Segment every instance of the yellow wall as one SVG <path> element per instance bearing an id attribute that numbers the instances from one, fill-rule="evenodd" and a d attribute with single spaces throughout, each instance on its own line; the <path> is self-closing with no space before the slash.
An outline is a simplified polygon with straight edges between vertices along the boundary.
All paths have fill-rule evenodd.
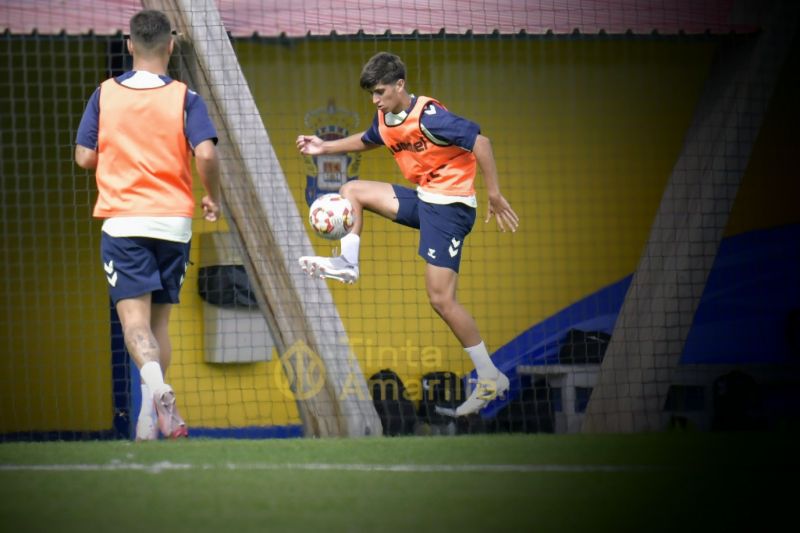
<path id="1" fill-rule="evenodd" d="M 633 272 L 715 49 L 711 42 L 473 38 L 469 40 L 420 39 L 403 41 L 312 40 L 286 43 L 239 41 L 234 45 L 303 219 L 306 215 L 304 162 L 294 147 L 295 136 L 306 131 L 304 115 L 334 99 L 337 106 L 357 113 L 365 129 L 375 110 L 357 82 L 363 62 L 380 48 L 400 53 L 409 67 L 408 86 L 414 92 L 435 96 L 456 113 L 475 120 L 493 143 L 503 191 L 522 219 L 517 234 L 501 234 L 479 221 L 466 244 L 459 285 L 460 300 L 472 311 L 491 351 L 565 306 Z M 85 100 L 104 75 L 106 52 L 100 40 L 13 41 L 8 61 L 0 65 L 0 107 L 4 116 L 3 133 L 0 285 L 4 295 L 0 311 L 0 432 L 53 429 L 94 430 L 110 428 L 112 411 L 107 293 L 99 262 L 99 224 L 89 218 L 95 194 L 92 176 L 71 164 L 72 143 Z M 471 363 L 426 300 L 416 232 L 367 215 L 362 249 L 361 280 L 354 287 L 328 282 L 366 376 L 390 366 L 409 384 L 428 370 L 452 370 L 461 375 L 471 369 Z M 199 249 L 194 245 L 189 273 L 172 321 L 174 360 L 169 375 L 186 418 L 195 428 L 299 424 L 292 395 L 280 387 L 277 353 L 269 364 L 213 365 L 204 363 L 201 303 L 196 289 Z M 727 234 L 799 221 L 794 204 L 798 185 L 787 178 L 797 112 L 790 89 L 796 75 L 791 71 L 777 94 L 732 214 Z M 387 151 L 377 150 L 363 155 L 359 177 L 396 183 L 403 181 Z M 318 254 L 331 253 L 331 243 L 311 237 Z M 195 234 L 225 228 L 196 220 Z M 479 220 L 485 215 L 485 194 L 479 178 Z"/>
<path id="2" fill-rule="evenodd" d="M 0 166 L 0 336 L 0 433 L 34 429 L 97 430 L 110 428 L 112 413 L 108 301 L 99 261 L 99 225 L 90 220 L 90 204 L 94 188 L 90 178 L 72 163 L 72 146 L 83 103 L 96 83 L 96 71 L 103 71 L 104 47 L 90 41 L 83 42 L 80 54 L 61 39 L 24 40 L 4 39 L 3 60 L 0 64 L 0 129 L 2 136 Z M 87 92 L 69 100 L 66 95 L 77 86 L 87 87 Z"/>

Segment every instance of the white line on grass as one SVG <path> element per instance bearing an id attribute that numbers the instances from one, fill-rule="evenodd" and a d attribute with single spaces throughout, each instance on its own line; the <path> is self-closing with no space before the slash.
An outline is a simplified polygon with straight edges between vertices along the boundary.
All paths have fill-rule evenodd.
<path id="1" fill-rule="evenodd" d="M 442 465 L 418 464 L 347 464 L 325 463 L 290 463 L 286 464 L 268 463 L 257 463 L 255 464 L 230 464 L 225 466 L 230 469 L 243 470 L 257 469 L 268 470 L 316 470 L 339 471 L 392 472 L 436 473 L 441 472 L 527 472 L 535 473 L 542 472 L 625 472 L 643 470 L 651 470 L 655 467 L 648 466 L 626 465 L 572 465 L 488 464 L 464 464 Z"/>
<path id="2" fill-rule="evenodd" d="M 575 465 L 553 464 L 464 464 L 442 465 L 418 464 L 348 464 L 326 463 L 252 463 L 238 464 L 234 463 L 197 465 L 185 463 L 174 463 L 166 461 L 151 464 L 116 462 L 102 464 L 0 464 L 0 472 L 35 472 L 39 471 L 54 472 L 97 471 L 141 471 L 158 474 L 165 471 L 202 469 L 207 470 L 221 469 L 234 470 L 286 470 L 331 471 L 388 472 L 437 473 L 441 472 L 466 473 L 473 472 L 494 473 L 554 473 L 627 472 L 659 470 L 661 467 L 642 465 Z"/>
<path id="3" fill-rule="evenodd" d="M 149 464 L 131 463 L 126 463 L 113 461 L 105 464 L 33 464 L 29 465 L 11 464 L 4 464 L 0 465 L 0 472 L 5 471 L 15 471 L 34 472 L 38 471 L 59 472 L 88 471 L 144 471 L 152 473 L 160 473 L 164 471 L 181 470 L 190 470 L 196 468 L 196 465 L 188 464 L 174 463 L 167 461 Z"/>

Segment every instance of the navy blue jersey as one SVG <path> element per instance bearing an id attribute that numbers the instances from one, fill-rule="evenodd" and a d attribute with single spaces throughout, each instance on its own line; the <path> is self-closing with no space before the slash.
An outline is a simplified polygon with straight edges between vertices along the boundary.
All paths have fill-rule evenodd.
<path id="1" fill-rule="evenodd" d="M 192 149 L 205 140 L 212 139 L 216 145 L 217 139 L 217 133 L 208 113 L 207 107 L 201 96 L 193 91 L 188 90 L 185 105 L 185 134 Z M 99 114 L 99 100 L 100 88 L 98 87 L 91 96 L 86 107 L 77 132 L 76 144 L 95 150 L 97 150 Z M 134 75 L 136 71 L 129 71 L 114 79 L 121 84 Z M 166 84 L 173 81 L 169 76 L 157 76 Z"/>
<path id="2" fill-rule="evenodd" d="M 480 128 L 476 123 L 454 114 L 435 104 L 431 103 L 423 112 L 421 116 L 421 124 L 425 129 L 427 134 L 433 135 L 435 141 L 455 145 L 471 152 L 477 136 L 480 132 Z M 376 111 L 370 128 L 365 132 L 361 139 L 366 144 L 384 145 L 384 143 L 379 133 L 378 124 L 378 115 Z M 414 96 L 407 111 L 412 109 L 416 102 L 416 96 Z M 431 107 L 436 108 L 431 111 Z"/>

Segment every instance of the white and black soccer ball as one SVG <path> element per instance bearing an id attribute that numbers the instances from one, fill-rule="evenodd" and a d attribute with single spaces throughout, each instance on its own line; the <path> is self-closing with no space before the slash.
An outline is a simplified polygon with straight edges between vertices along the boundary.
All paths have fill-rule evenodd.
<path id="1" fill-rule="evenodd" d="M 355 222 L 355 214 L 349 200 L 336 193 L 330 193 L 318 197 L 311 205 L 309 211 L 309 223 L 317 234 L 325 239 L 336 240 L 340 239 L 350 232 Z"/>

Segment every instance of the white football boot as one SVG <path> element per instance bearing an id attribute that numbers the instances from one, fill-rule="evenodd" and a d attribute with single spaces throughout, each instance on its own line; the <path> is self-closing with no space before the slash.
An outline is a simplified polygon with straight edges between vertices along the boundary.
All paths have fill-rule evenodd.
<path id="1" fill-rule="evenodd" d="M 335 257 L 307 256 L 299 257 L 299 263 L 304 272 L 313 277 L 317 277 L 321 279 L 330 278 L 348 284 L 353 284 L 358 280 L 359 274 L 358 266 L 350 263 L 341 256 Z"/>
<path id="2" fill-rule="evenodd" d="M 154 394 L 155 408 L 157 413 L 159 429 L 163 436 L 170 439 L 184 438 L 188 436 L 188 430 L 184 421 L 180 416 L 177 409 L 174 392 L 169 385 L 165 385 Z"/>
<path id="3" fill-rule="evenodd" d="M 439 414 L 444 416 L 457 417 L 466 416 L 477 412 L 484 407 L 490 402 L 496 398 L 503 398 L 508 390 L 510 385 L 509 379 L 503 373 L 498 370 L 496 378 L 487 378 L 471 379 L 468 381 L 476 386 L 470 395 L 464 402 L 455 409 L 436 406 L 435 411 Z"/>

